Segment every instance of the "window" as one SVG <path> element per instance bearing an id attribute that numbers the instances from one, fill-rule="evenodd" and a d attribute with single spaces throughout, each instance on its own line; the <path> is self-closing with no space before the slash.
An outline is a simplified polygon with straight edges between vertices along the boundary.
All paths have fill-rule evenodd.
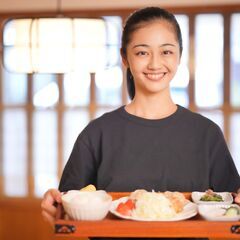
<path id="1" fill-rule="evenodd" d="M 195 44 L 196 50 L 196 69 L 195 76 L 196 84 L 195 84 L 196 102 L 197 106 L 204 107 L 218 107 L 222 105 L 223 101 L 223 35 L 223 19 L 222 15 L 218 14 L 200 14 L 196 16 L 196 23 L 195 27 L 196 35 L 196 40 Z"/>
<path id="2" fill-rule="evenodd" d="M 106 70 L 100 71 L 96 74 L 96 87 L 97 93 L 96 100 L 99 105 L 107 105 L 110 103 L 114 106 L 118 106 L 120 105 L 122 101 L 121 96 L 121 90 L 123 78 L 122 73 L 121 67 L 120 66 L 116 66 Z"/>
<path id="3" fill-rule="evenodd" d="M 64 78 L 64 93 L 65 101 L 66 105 L 74 107 L 75 106 L 87 106 L 90 102 L 90 74 L 87 72 L 73 72 L 66 74 Z"/>
<path id="4" fill-rule="evenodd" d="M 239 173 L 240 171 L 240 150 L 239 152 L 240 140 L 239 136 L 240 128 L 240 113 L 234 113 L 231 115 L 230 122 L 230 133 L 231 131 L 230 138 L 230 142 L 229 140 L 230 145 L 230 149 L 232 154 L 235 161 L 236 166 L 238 170 Z"/>
<path id="5" fill-rule="evenodd" d="M 53 74 L 34 74 L 33 89 L 33 104 L 35 107 L 42 108 L 52 107 L 56 105 L 59 99 L 59 92 L 57 83 L 56 78 Z"/>
<path id="6" fill-rule="evenodd" d="M 188 98 L 188 94 L 189 74 L 188 64 L 189 48 L 189 28 L 188 30 L 189 22 L 188 17 L 185 15 L 176 15 L 176 18 L 180 26 L 182 34 L 183 42 L 183 50 L 181 58 L 181 62 L 179 66 L 178 71 L 171 83 L 171 91 L 174 101 L 179 104 L 183 106 L 187 107 L 189 103 Z"/>
<path id="7" fill-rule="evenodd" d="M 3 166 L 4 188 L 5 194 L 8 196 L 23 196 L 27 195 L 28 191 L 28 186 L 27 171 L 28 167 L 27 160 L 27 123 L 26 114 L 24 110 L 18 109 L 7 109 L 3 111 L 3 160 L 4 158 Z"/>
<path id="8" fill-rule="evenodd" d="M 106 111 L 122 104 L 123 77 L 119 52 L 121 35 L 122 19 L 116 16 L 103 17 L 105 26 L 104 32 L 99 31 L 99 27 L 95 29 L 92 21 L 90 30 L 83 20 L 74 18 L 75 36 L 75 50 L 73 56 L 75 69 L 67 74 L 41 73 L 30 74 L 30 70 L 32 62 L 21 54 L 29 45 L 27 33 L 32 24 L 38 26 L 40 32 L 50 28 L 45 22 L 29 19 L 23 20 L 15 19 L 8 21 L 4 28 L 4 39 L 5 43 L 4 56 L 4 65 L 9 70 L 16 71 L 22 67 L 22 73 L 17 74 L 7 70 L 3 70 L 3 99 L 2 103 L 4 107 L 3 115 L 3 146 L 4 152 L 3 156 L 4 194 L 11 196 L 41 196 L 50 187 L 57 187 L 59 181 L 58 176 L 67 160 L 78 135 L 91 119 L 97 116 L 101 112 Z M 95 45 L 96 39 L 106 44 L 101 50 Z M 43 69 L 42 60 L 49 60 L 47 54 L 44 58 L 39 55 L 40 70 Z M 44 44 L 46 39 L 39 38 L 38 51 Z M 51 43 L 54 44 L 59 43 L 52 34 Z M 46 73 L 51 67 L 51 62 L 47 62 Z M 80 30 L 89 33 L 89 35 L 78 34 Z M 20 32 L 21 38 L 16 37 Z M 96 69 L 90 68 L 90 64 L 93 68 L 97 65 Z M 69 58 L 63 53 L 64 58 Z M 33 50 L 28 54 L 34 54 Z M 90 74 L 92 70 L 97 72 Z M 63 35 L 57 38 L 62 39 Z"/>
<path id="9" fill-rule="evenodd" d="M 94 93 L 94 97 L 98 105 L 102 105 L 104 106 L 109 104 L 117 106 L 121 104 L 122 78 L 123 80 L 121 65 L 121 61 L 119 51 L 120 45 L 122 22 L 121 18 L 116 16 L 112 17 L 103 17 L 106 22 L 106 51 L 101 54 L 105 54 L 105 58 L 101 59 L 94 59 L 98 54 L 100 58 L 102 57 L 98 50 L 92 49 L 93 53 L 87 61 L 98 61 L 102 62 L 105 60 L 103 65 L 101 69 L 97 70 L 95 75 L 94 84 L 96 88 Z M 78 60 L 79 67 L 74 71 L 65 75 L 64 82 L 65 100 L 67 105 L 73 106 L 77 106 L 81 105 L 85 106 L 90 103 L 90 90 L 91 78 L 90 74 L 88 70 L 81 67 L 81 61 L 85 61 L 85 57 L 83 57 L 80 62 Z M 82 53 L 82 49 L 79 53 L 79 60 Z M 84 56 L 86 56 L 88 56 L 87 52 Z M 79 40 L 82 38 L 79 36 Z"/>
<path id="10" fill-rule="evenodd" d="M 240 18 L 240 13 L 236 14 L 233 14 L 231 18 L 231 68 L 231 104 L 235 107 L 240 107 L 240 24 L 239 26 Z"/>
<path id="11" fill-rule="evenodd" d="M 56 187 L 58 182 L 57 175 L 57 136 L 58 138 L 57 129 L 57 119 L 56 112 L 50 110 L 46 111 L 36 110 L 33 116 L 33 170 L 35 189 L 35 194 L 41 196 L 45 192 L 48 187 Z"/>
<path id="12" fill-rule="evenodd" d="M 3 69 L 3 79 L 5 79 L 5 81 L 3 81 L 3 93 L 2 91 L 3 99 L 3 103 L 6 105 L 10 105 L 14 104 L 19 105 L 25 104 L 27 100 L 26 98 L 27 94 L 27 78 L 25 74 L 23 74 L 11 73 Z"/>

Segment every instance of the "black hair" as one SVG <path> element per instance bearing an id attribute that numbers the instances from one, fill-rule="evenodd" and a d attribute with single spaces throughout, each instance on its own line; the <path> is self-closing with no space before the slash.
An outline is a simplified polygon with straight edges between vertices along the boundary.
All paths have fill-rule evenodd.
<path id="1" fill-rule="evenodd" d="M 123 29 L 122 37 L 121 52 L 123 57 L 127 58 L 126 49 L 131 37 L 131 35 L 134 31 L 140 27 L 142 23 L 145 23 L 150 22 L 156 20 L 164 20 L 170 23 L 173 27 L 174 28 L 179 45 L 180 57 L 182 52 L 183 47 L 182 42 L 182 36 L 180 27 L 174 15 L 166 10 L 158 7 L 147 7 L 136 11 L 131 14 L 126 21 L 125 25 Z M 127 70 L 127 87 L 130 98 L 133 99 L 135 95 L 135 87 L 133 77 L 131 72 L 129 68 Z"/>

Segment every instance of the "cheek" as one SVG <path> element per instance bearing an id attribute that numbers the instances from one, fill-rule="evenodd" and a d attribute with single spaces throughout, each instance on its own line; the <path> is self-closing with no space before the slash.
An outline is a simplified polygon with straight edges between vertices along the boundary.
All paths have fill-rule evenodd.
<path id="1" fill-rule="evenodd" d="M 176 58 L 172 59 L 169 61 L 169 67 L 174 71 L 175 70 L 176 72 L 180 63 L 178 59 L 177 58 L 175 59 Z"/>
<path id="2" fill-rule="evenodd" d="M 145 68 L 144 64 L 140 63 L 135 63 L 131 65 L 130 64 L 130 68 L 133 74 L 138 74 L 142 72 Z"/>
<path id="3" fill-rule="evenodd" d="M 129 57 L 128 59 L 128 63 L 130 68 L 132 72 L 135 71 L 135 72 L 139 70 L 141 67 L 141 62 L 136 59 L 133 57 Z"/>
<path id="4" fill-rule="evenodd" d="M 129 63 L 130 67 L 131 67 L 137 70 L 141 70 L 142 68 L 147 67 L 145 66 L 149 63 L 148 62 L 147 58 L 131 57 L 133 58 L 129 59 Z"/>

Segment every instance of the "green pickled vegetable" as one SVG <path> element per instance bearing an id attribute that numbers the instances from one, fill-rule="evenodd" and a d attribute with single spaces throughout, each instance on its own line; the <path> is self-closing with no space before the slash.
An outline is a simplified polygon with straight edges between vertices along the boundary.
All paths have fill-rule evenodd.
<path id="1" fill-rule="evenodd" d="M 240 215 L 239 209 L 236 207 L 228 207 L 230 208 L 226 209 L 226 211 L 224 215 L 226 216 L 230 216 L 233 217 L 238 215 L 239 213 Z"/>
<path id="2" fill-rule="evenodd" d="M 200 200 L 203 201 L 211 201 L 222 202 L 223 200 L 222 196 L 218 194 L 214 193 L 216 194 L 213 194 L 209 195 L 211 194 L 206 194 L 201 197 Z"/>

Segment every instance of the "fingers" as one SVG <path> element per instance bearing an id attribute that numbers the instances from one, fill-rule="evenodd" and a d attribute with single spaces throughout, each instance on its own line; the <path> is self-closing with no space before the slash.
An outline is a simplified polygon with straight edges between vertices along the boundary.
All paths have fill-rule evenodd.
<path id="1" fill-rule="evenodd" d="M 51 223 L 49 224 L 53 227 L 54 226 L 55 218 L 49 214 L 45 211 L 42 211 L 42 215 L 44 219 L 46 222 Z"/>
<path id="2" fill-rule="evenodd" d="M 240 204 L 240 193 L 238 193 L 235 197 L 234 201 L 238 204 Z"/>
<path id="3" fill-rule="evenodd" d="M 63 195 L 60 193 L 61 192 L 55 189 L 52 189 L 51 193 L 53 197 L 57 203 L 62 203 L 61 196 Z"/>
<path id="4" fill-rule="evenodd" d="M 60 191 L 59 191 L 56 189 L 49 189 L 44 195 L 43 200 L 45 200 L 53 203 L 53 202 L 57 201 L 56 202 L 60 203 L 62 202 L 61 199 L 61 195 Z"/>
<path id="5" fill-rule="evenodd" d="M 64 211 L 62 204 L 57 204 L 57 205 L 56 209 L 57 207 L 56 214 L 56 219 L 63 219 L 64 217 L 65 212 Z"/>
<path id="6" fill-rule="evenodd" d="M 55 206 L 50 204 L 43 200 L 41 206 L 42 210 L 46 212 L 52 216 L 54 217 L 56 216 L 56 212 L 57 210 Z"/>
<path id="7" fill-rule="evenodd" d="M 57 214 L 60 215 L 58 212 L 61 210 L 55 206 L 55 203 L 61 203 L 61 194 L 58 190 L 54 189 L 49 189 L 44 195 L 41 205 L 42 211 L 42 215 L 46 221 L 47 221 L 52 225 L 53 225 L 56 218 Z"/>

